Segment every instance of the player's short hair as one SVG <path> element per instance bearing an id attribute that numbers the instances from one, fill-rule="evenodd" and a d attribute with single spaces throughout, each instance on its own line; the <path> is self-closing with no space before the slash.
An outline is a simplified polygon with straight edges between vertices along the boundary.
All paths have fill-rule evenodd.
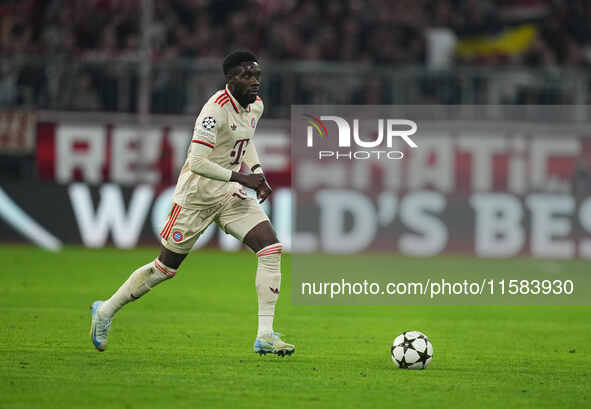
<path id="1" fill-rule="evenodd" d="M 224 75 L 228 75 L 231 70 L 239 65 L 244 62 L 258 62 L 257 58 L 252 52 L 248 51 L 244 51 L 235 51 L 226 56 L 223 62 L 223 69 Z"/>

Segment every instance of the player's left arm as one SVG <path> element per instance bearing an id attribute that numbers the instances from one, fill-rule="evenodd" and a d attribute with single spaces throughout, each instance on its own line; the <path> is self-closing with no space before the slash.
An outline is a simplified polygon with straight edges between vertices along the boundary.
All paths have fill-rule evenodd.
<path id="1" fill-rule="evenodd" d="M 251 139 L 249 145 L 248 143 L 243 161 L 252 173 L 260 174 L 264 176 L 264 172 L 253 140 Z M 265 177 L 264 182 L 256 190 L 259 203 L 264 202 L 268 196 L 273 192 Z M 260 119 L 264 110 L 264 105 L 261 98 L 257 97 L 255 105 L 257 112 L 257 124 Z"/>
<path id="2" fill-rule="evenodd" d="M 247 147 L 243 160 L 246 165 L 252 173 L 262 174 L 264 176 L 263 168 L 262 168 L 255 145 L 252 139 L 251 140 Z M 272 190 L 265 178 L 263 183 L 258 186 L 256 190 L 257 194 L 257 198 L 261 201 L 258 202 L 260 203 L 264 202 L 268 196 L 272 193 Z"/>

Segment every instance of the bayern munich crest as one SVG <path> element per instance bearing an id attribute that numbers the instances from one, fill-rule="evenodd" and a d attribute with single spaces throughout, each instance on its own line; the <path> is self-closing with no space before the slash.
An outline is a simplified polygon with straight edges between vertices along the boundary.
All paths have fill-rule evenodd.
<path id="1" fill-rule="evenodd" d="M 177 242 L 180 242 L 183 238 L 183 234 L 179 231 L 174 231 L 172 235 L 173 240 Z"/>
<path id="2" fill-rule="evenodd" d="M 202 122 L 203 127 L 208 130 L 214 129 L 216 125 L 216 123 L 215 119 L 211 116 L 208 116 L 204 118 Z"/>
<path id="3" fill-rule="evenodd" d="M 251 127 L 254 128 L 256 127 L 256 121 L 254 117 L 251 120 Z"/>

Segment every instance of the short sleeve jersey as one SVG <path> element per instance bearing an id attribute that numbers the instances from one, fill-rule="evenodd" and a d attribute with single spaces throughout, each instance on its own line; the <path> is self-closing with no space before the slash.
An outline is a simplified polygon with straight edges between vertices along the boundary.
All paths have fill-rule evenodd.
<path id="1" fill-rule="evenodd" d="M 183 207 L 189 208 L 206 207 L 213 205 L 240 188 L 239 183 L 214 180 L 195 174 L 190 170 L 189 157 L 192 148 L 197 144 L 204 145 L 212 149 L 207 159 L 225 168 L 234 171 L 239 171 L 248 145 L 253 137 L 264 108 L 263 102 L 259 97 L 245 108 L 239 104 L 227 88 L 217 91 L 205 104 L 196 120 L 191 143 L 186 160 L 181 170 L 173 197 L 173 201 Z"/>

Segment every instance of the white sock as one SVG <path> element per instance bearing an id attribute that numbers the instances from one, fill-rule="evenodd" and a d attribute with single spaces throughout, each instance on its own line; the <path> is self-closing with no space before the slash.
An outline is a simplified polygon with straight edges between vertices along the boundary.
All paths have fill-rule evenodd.
<path id="1" fill-rule="evenodd" d="M 258 326 L 257 337 L 261 336 L 264 334 L 268 335 L 273 333 L 273 326 L 274 316 L 272 315 L 259 315 L 258 318 Z"/>
<path id="2" fill-rule="evenodd" d="M 157 259 L 135 270 L 119 289 L 102 305 L 98 312 L 102 318 L 111 318 L 126 304 L 139 298 L 148 292 L 156 285 L 163 281 L 173 277 L 177 271 L 168 267 L 163 264 Z"/>
<path id="3" fill-rule="evenodd" d="M 280 292 L 281 274 L 280 268 L 281 260 L 282 246 L 279 242 L 261 249 L 257 254 L 258 258 L 258 263 L 256 275 L 256 287 L 258 298 L 258 326 L 257 337 L 265 334 L 269 334 L 273 332 L 273 323 L 275 307 Z"/>

